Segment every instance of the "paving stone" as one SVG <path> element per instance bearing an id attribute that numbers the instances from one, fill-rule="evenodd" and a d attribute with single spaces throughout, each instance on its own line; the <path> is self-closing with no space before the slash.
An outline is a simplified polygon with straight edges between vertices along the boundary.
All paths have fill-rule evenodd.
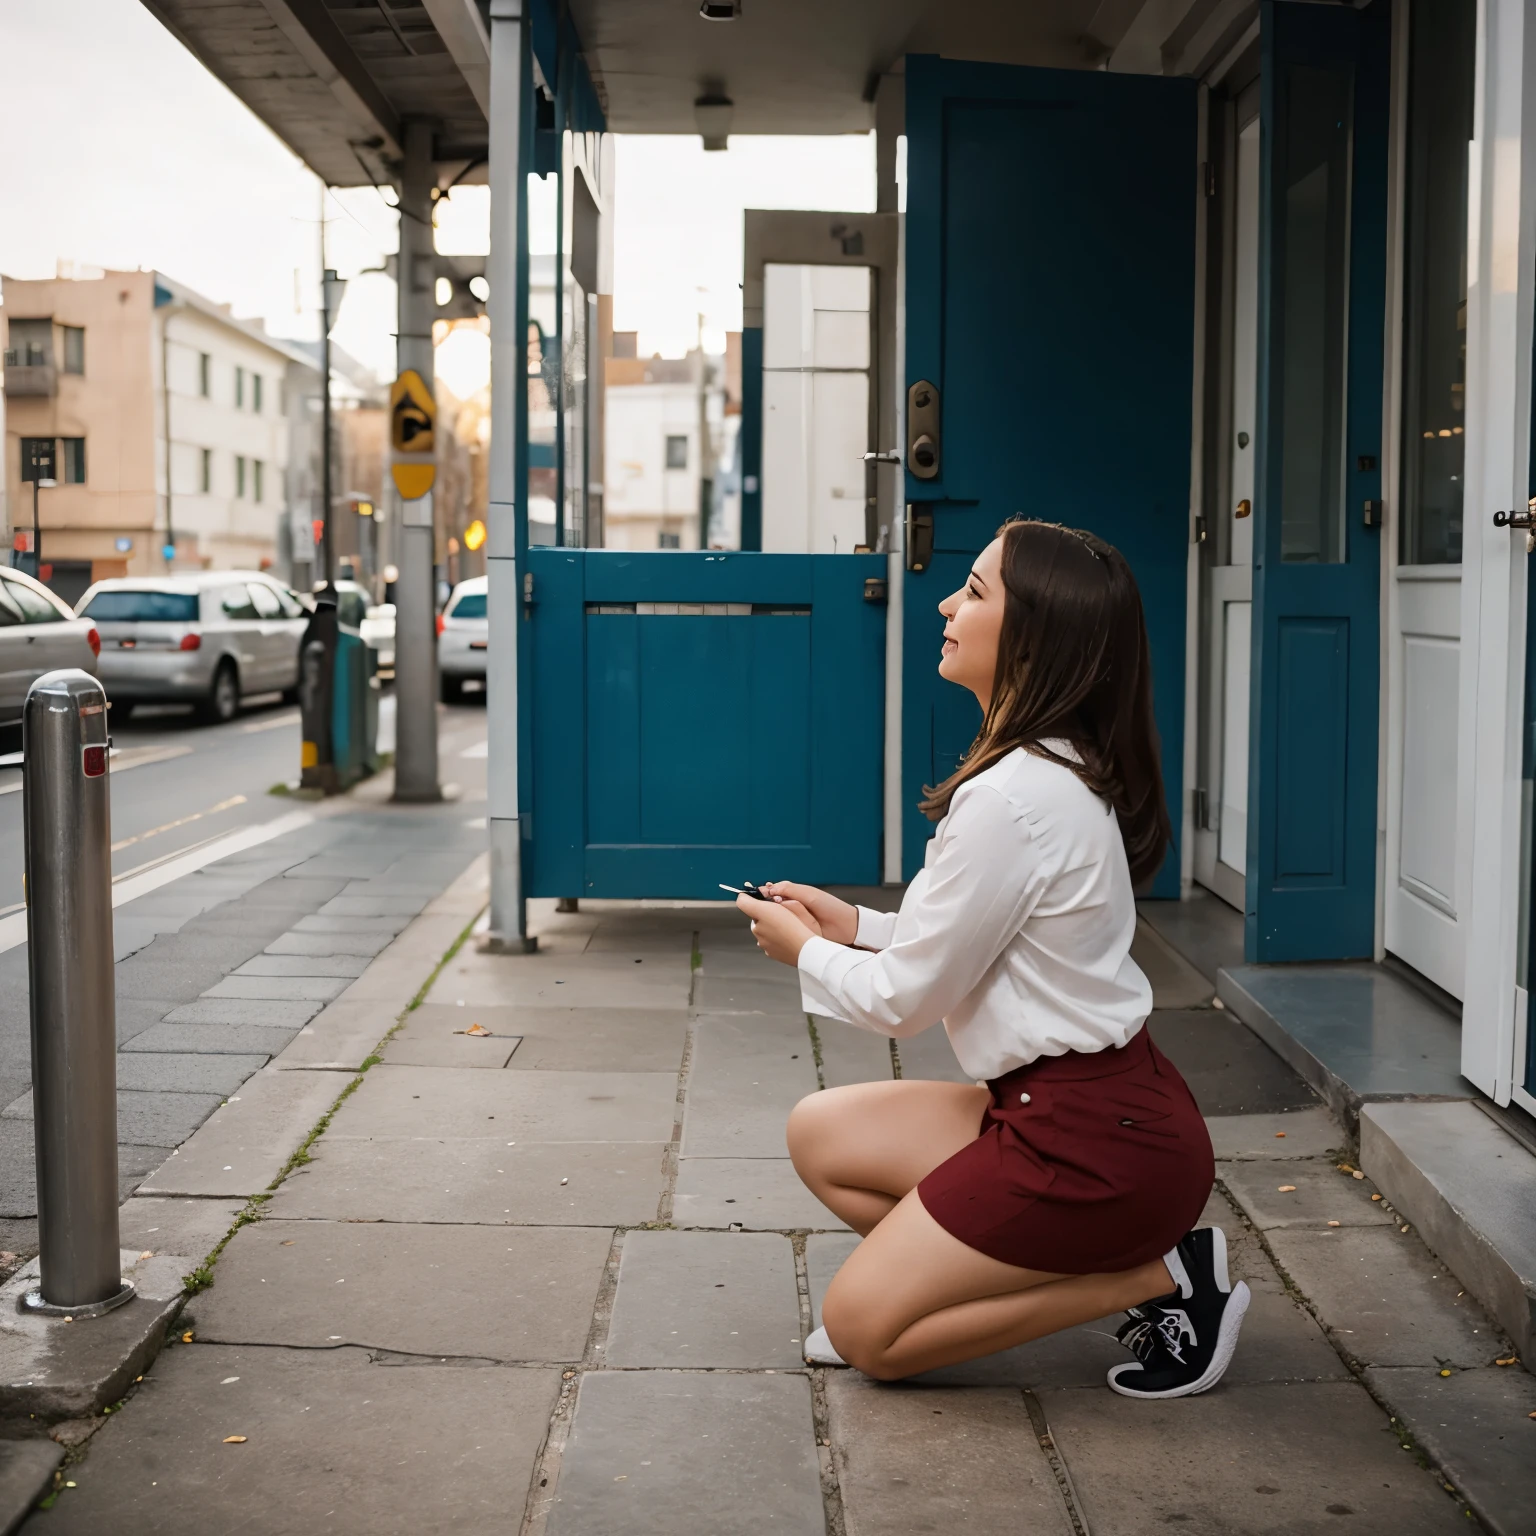
<path id="1" fill-rule="evenodd" d="M 818 1090 L 811 1041 L 803 1016 L 716 1015 L 702 1016 L 697 1020 L 685 1116 L 682 1152 L 685 1157 L 785 1157 L 785 1123 L 795 1102 Z"/>
<path id="2" fill-rule="evenodd" d="M 64 1447 L 48 1439 L 0 1440 L 0 1530 L 11 1531 L 17 1529 L 38 1498 L 42 1496 L 51 1484 L 55 1470 L 65 1454 Z"/>
<path id="3" fill-rule="evenodd" d="M 380 918 L 414 916 L 423 909 L 428 898 L 421 896 L 368 895 L 364 896 L 338 896 L 326 902 L 319 910 L 318 915 L 323 917 Z"/>
<path id="4" fill-rule="evenodd" d="M 180 1256 L 197 1263 L 203 1260 L 230 1230 L 246 1203 L 242 1200 L 150 1197 L 135 1196 L 124 1203 L 119 1212 L 120 1240 L 125 1249 Z"/>
<path id="5" fill-rule="evenodd" d="M 673 1221 L 680 1227 L 725 1229 L 736 1223 L 746 1230 L 848 1230 L 804 1185 L 788 1159 L 746 1158 L 719 1159 L 687 1157 L 680 1159 L 673 1205 Z"/>
<path id="6" fill-rule="evenodd" d="M 691 971 L 686 956 L 655 956 L 636 965 L 630 956 L 615 953 L 512 956 L 483 955 L 462 950 L 440 974 L 424 1002 L 454 1006 L 462 999 L 467 1006 L 530 1006 L 564 1008 L 686 1008 L 690 1003 Z"/>
<path id="7" fill-rule="evenodd" d="M 1217 1164 L 1217 1175 L 1254 1225 L 1264 1231 L 1292 1228 L 1327 1228 L 1328 1221 L 1337 1221 L 1343 1227 L 1395 1225 L 1400 1220 L 1369 1197 L 1377 1191 L 1371 1181 L 1354 1179 L 1331 1162 L 1298 1163 L 1279 1168 L 1251 1161 Z M 1282 1185 L 1295 1185 L 1294 1193 L 1281 1192 Z"/>
<path id="8" fill-rule="evenodd" d="M 34 1126 L 30 1120 L 0 1119 L 0 1220 L 29 1220 L 37 1215 Z M 164 1146 L 137 1146 L 120 1142 L 117 1149 L 119 1199 L 126 1199 L 166 1157 Z"/>
<path id="9" fill-rule="evenodd" d="M 1183 1075 L 1203 1113 L 1207 1115 L 1262 1113 L 1317 1106 L 1320 1100 L 1303 1079 L 1230 1011 L 1204 1009 L 1189 1011 L 1155 1011 L 1148 1023 L 1153 1038 Z"/>
<path id="10" fill-rule="evenodd" d="M 815 1017 L 814 1022 L 821 1061 L 821 1076 L 825 1087 L 830 1088 L 864 1082 L 889 1080 L 895 1076 L 890 1039 L 836 1020 Z"/>
<path id="11" fill-rule="evenodd" d="M 429 1140 L 418 1137 L 348 1137 L 344 1108 L 312 1151 L 312 1161 L 288 1176 L 268 1209 L 276 1216 L 361 1221 L 437 1221 L 507 1225 L 629 1226 L 656 1220 L 665 1183 L 663 1156 L 667 1146 L 661 1142 L 522 1143 L 510 1148 L 503 1137 Z"/>
<path id="12" fill-rule="evenodd" d="M 1050 1391 L 1039 1396 L 1055 1443 L 1069 1469 L 1089 1529 L 1119 1536 L 1162 1536 L 1172 1527 L 1189 1536 L 1282 1536 L 1336 1529 L 1335 1516 L 1353 1515 L 1349 1529 L 1400 1536 L 1446 1536 L 1469 1525 L 1457 1506 L 1387 1433 L 1386 1416 L 1357 1382 L 1222 1386 L 1207 1394 L 1183 1399 L 1139 1401 L 1108 1392 Z"/>
<path id="13" fill-rule="evenodd" d="M 379 1532 L 501 1531 L 514 1511 L 521 1511 L 560 1383 L 559 1369 L 469 1369 L 446 1366 L 400 1370 L 372 1364 L 361 1350 L 311 1351 L 195 1344 L 168 1349 L 126 1412 L 114 1417 L 91 1442 L 89 1456 L 72 1471 L 78 1486 L 28 1523 L 25 1536 L 98 1536 L 105 1531 L 185 1536 L 242 1530 L 254 1536 L 324 1532 L 326 1536 L 378 1536 Z M 247 1436 L 243 1445 L 221 1443 L 231 1433 Z"/>
<path id="14" fill-rule="evenodd" d="M 692 928 L 688 926 L 659 926 L 647 924 L 627 928 L 605 921 L 591 933 L 584 950 L 589 953 L 615 952 L 636 955 L 692 955 L 694 941 Z"/>
<path id="15" fill-rule="evenodd" d="M 1364 1376 L 1371 1389 L 1408 1427 L 1416 1443 L 1475 1512 L 1480 1522 L 1496 1536 L 1520 1536 L 1530 1530 L 1536 1503 L 1536 1456 L 1531 1448 L 1536 1437 L 1536 1379 L 1518 1366 L 1458 1371 L 1444 1378 L 1434 1369 L 1368 1369 Z"/>
<path id="16" fill-rule="evenodd" d="M 596 1536 L 600 1533 L 654 1536 L 822 1536 L 825 1526 L 809 1379 L 805 1376 L 616 1371 L 587 1373 L 582 1379 L 570 1437 L 564 1452 L 547 1525 L 550 1536 Z"/>
<path id="17" fill-rule="evenodd" d="M 671 1139 L 676 1107 L 676 1078 L 670 1074 L 485 1072 L 472 1069 L 432 1069 L 385 1065 L 372 1069 L 332 1123 L 347 1135 L 469 1139 L 494 1133 L 509 1142 L 664 1142 Z"/>
<path id="18" fill-rule="evenodd" d="M 86 1325 L 21 1312 L 20 1297 L 39 1286 L 39 1261 L 35 1258 L 18 1269 L 0 1289 L 0 1422 L 7 1434 L 32 1433 L 58 1420 L 93 1416 L 118 1399 L 157 1354 L 166 1324 L 180 1306 L 185 1265 L 180 1257 L 158 1256 L 142 1259 L 137 1251 L 120 1251 L 120 1274 L 136 1286 L 132 1299 Z"/>
<path id="19" fill-rule="evenodd" d="M 680 1069 L 688 1030 L 687 1009 L 592 1008 L 588 1009 L 512 1008 L 443 1009 L 440 1015 L 430 1003 L 412 1013 L 403 1032 L 433 1027 L 435 1021 L 468 1012 L 490 1029 L 522 1035 L 522 1043 L 508 1065 L 514 1070 L 604 1070 L 676 1072 Z"/>
<path id="20" fill-rule="evenodd" d="M 386 943 L 402 930 L 408 918 L 342 916 L 315 913 L 301 918 L 292 928 L 294 933 L 338 936 L 347 935 L 384 936 Z"/>
<path id="21" fill-rule="evenodd" d="M 298 1029 L 319 1013 L 323 1005 L 320 1001 L 286 1000 L 264 1000 L 221 998 L 201 998 L 167 1013 L 165 1023 L 254 1024 Z"/>
<path id="22" fill-rule="evenodd" d="M 275 956 L 289 955 L 306 956 L 354 956 L 366 958 L 377 954 L 392 941 L 393 932 L 314 932 L 294 930 L 279 936 L 266 946 L 264 953 Z"/>
<path id="23" fill-rule="evenodd" d="M 1017 1391 L 974 1389 L 921 1390 L 876 1384 L 854 1372 L 828 1372 L 826 1391 L 831 1443 L 848 1536 L 922 1536 L 936 1532 L 991 1536 L 1004 1531 L 1028 1531 L 1031 1536 L 1071 1536 L 1074 1529 L 1052 1469 L 1041 1448 L 1022 1397 Z"/>
<path id="24" fill-rule="evenodd" d="M 278 1072 L 270 1065 L 254 1075 L 190 1139 L 178 1147 L 139 1188 L 144 1194 L 244 1198 L 265 1191 L 294 1151 L 336 1099 L 346 1082 L 330 1072 Z"/>
<path id="25" fill-rule="evenodd" d="M 328 1002 L 341 994 L 349 984 L 346 978 L 311 976 L 267 976 L 231 975 L 204 993 L 203 997 L 266 1000 L 290 1000 Z"/>
<path id="26" fill-rule="evenodd" d="M 789 1240 L 776 1234 L 631 1231 L 625 1237 L 605 1356 L 609 1366 L 720 1368 L 802 1368 L 801 1331 L 793 1252 Z"/>
<path id="27" fill-rule="evenodd" d="M 712 949 L 707 956 L 701 955 L 701 965 L 697 975 L 714 981 L 759 979 L 770 985 L 776 985 L 799 994 L 800 986 L 796 969 L 771 960 L 753 945 L 748 947 Z"/>
<path id="28" fill-rule="evenodd" d="M 297 1033 L 295 1028 L 254 1024 L 174 1024 L 161 1022 L 141 1031 L 119 1047 L 122 1054 L 159 1052 L 207 1054 L 260 1054 L 271 1056 L 278 1054 Z"/>
<path id="29" fill-rule="evenodd" d="M 374 878 L 361 878 L 349 882 L 338 895 L 343 898 L 359 897 L 369 898 L 382 896 L 420 898 L 424 905 L 438 895 L 442 889 L 441 882 L 403 879 L 394 879 L 382 875 Z"/>
<path id="30" fill-rule="evenodd" d="M 495 1010 L 503 1019 L 480 1026 L 489 1032 L 471 1035 L 466 1031 L 481 1019 L 478 1011 L 422 1007 L 407 1015 L 403 1027 L 387 1041 L 381 1052 L 383 1060 L 392 1065 L 500 1070 L 507 1066 L 522 1040 L 516 1033 L 504 1033 L 496 1027 L 513 1010 Z M 419 1015 L 430 1012 L 430 1018 L 423 1020 Z"/>
<path id="31" fill-rule="evenodd" d="M 1217 1161 L 1273 1161 L 1328 1157 L 1341 1161 L 1348 1138 L 1326 1107 L 1313 1108 L 1252 1115 L 1211 1115 L 1206 1119 Z"/>
<path id="32" fill-rule="evenodd" d="M 759 1013 L 777 1016 L 804 1016 L 800 987 L 795 973 L 782 968 L 783 976 L 720 976 L 701 970 L 695 979 L 694 1002 L 699 1011 L 715 1014 L 744 1013 Z"/>
<path id="33" fill-rule="evenodd" d="M 219 1258 L 215 1286 L 197 1303 L 197 1336 L 212 1343 L 323 1347 L 342 1343 L 425 1356 L 455 1356 L 519 1362 L 569 1362 L 581 1358 L 613 1233 L 606 1228 L 506 1228 L 428 1224 L 264 1220 L 241 1228 Z"/>
<path id="34" fill-rule="evenodd" d="M 1273 1231 L 1267 1236 L 1276 1258 L 1314 1308 L 1336 1343 L 1349 1357 L 1365 1365 L 1470 1367 L 1490 1363 L 1505 1347 L 1503 1336 L 1457 1279 L 1411 1234 L 1405 1235 L 1392 1228 L 1355 1228 L 1323 1233 L 1312 1231 Z"/>
<path id="35" fill-rule="evenodd" d="M 831 1280 L 863 1239 L 850 1231 L 845 1233 L 821 1233 L 808 1236 L 805 1249 L 807 1278 L 811 1303 L 813 1326 L 821 1326 L 821 1304 Z"/>
<path id="36" fill-rule="evenodd" d="M 117 1098 L 118 1135 L 123 1141 L 142 1146 L 175 1147 L 187 1138 L 222 1102 L 222 1094 L 184 1091 L 118 1091 Z M 33 1095 L 30 1089 L 0 1112 L 7 1119 L 31 1121 L 33 1117 Z"/>
<path id="37" fill-rule="evenodd" d="M 1153 989 L 1153 1008 L 1158 1009 L 1190 1009 L 1208 1006 L 1215 993 L 1215 986 L 1167 943 L 1144 918 L 1137 923 L 1131 948 L 1131 957 L 1145 974 Z"/>
<path id="38" fill-rule="evenodd" d="M 290 954 L 263 952 L 240 965 L 232 974 L 238 976 L 291 977 L 332 977 L 355 978 L 363 974 L 368 962 L 367 956 L 351 954 Z"/>
<path id="39" fill-rule="evenodd" d="M 149 1090 L 226 1095 L 234 1091 L 252 1074 L 266 1064 L 265 1054 L 139 1052 L 120 1052 L 117 1063 L 117 1081 L 120 1090 Z"/>
<path id="40" fill-rule="evenodd" d="M 309 1069 L 359 1069 L 364 1061 L 375 1054 L 380 1043 L 395 1024 L 404 1001 L 392 1004 L 368 1000 L 350 1000 L 344 996 L 329 1004 L 308 1024 L 297 1032 L 274 1063 L 278 1070 Z"/>
<path id="41" fill-rule="evenodd" d="M 942 1025 L 936 1025 L 916 1035 L 898 1040 L 896 1046 L 903 1078 L 974 1084 L 975 1080 L 959 1064 Z"/>

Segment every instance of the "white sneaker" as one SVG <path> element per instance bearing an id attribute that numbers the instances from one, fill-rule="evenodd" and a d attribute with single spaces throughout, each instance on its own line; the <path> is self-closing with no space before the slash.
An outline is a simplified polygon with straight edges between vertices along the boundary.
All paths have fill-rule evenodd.
<path id="1" fill-rule="evenodd" d="M 803 1342 L 802 1354 L 807 1362 L 814 1365 L 843 1367 L 848 1364 L 838 1353 L 832 1345 L 824 1327 L 818 1327 Z"/>

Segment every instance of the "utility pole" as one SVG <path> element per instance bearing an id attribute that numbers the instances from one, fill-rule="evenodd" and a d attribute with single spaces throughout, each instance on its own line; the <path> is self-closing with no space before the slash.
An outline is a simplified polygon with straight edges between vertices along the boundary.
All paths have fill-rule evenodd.
<path id="1" fill-rule="evenodd" d="M 517 565 L 520 550 L 517 461 L 518 426 L 526 410 L 528 345 L 526 326 L 520 327 L 519 260 L 523 244 L 523 84 L 528 43 L 524 0 L 492 0 L 490 144 L 491 236 L 488 269 L 493 421 L 490 441 L 487 554 L 488 600 L 487 704 L 490 905 L 487 948 L 510 952 L 529 949 L 522 881 L 518 757 L 518 659 L 522 603 Z"/>
<path id="2" fill-rule="evenodd" d="M 326 233 L 328 187 L 322 182 L 320 193 L 320 255 L 322 275 L 321 288 L 321 319 L 320 360 L 322 393 L 321 498 L 321 529 L 320 568 L 322 581 L 328 589 L 333 579 L 333 542 L 332 519 L 333 481 L 330 333 L 333 319 L 331 309 L 332 287 L 337 281 L 337 274 L 327 267 Z"/>
<path id="3" fill-rule="evenodd" d="M 396 743 L 394 800 L 426 803 L 440 799 L 436 704 L 438 691 L 435 624 L 433 491 L 401 501 L 396 595 Z M 433 221 L 433 129 L 427 121 L 409 119 L 403 124 L 404 158 L 399 214 L 397 361 L 399 374 L 416 373 L 430 403 L 434 390 L 435 251 Z"/>
<path id="4" fill-rule="evenodd" d="M 708 407 L 708 391 L 709 373 L 704 344 L 704 314 L 700 311 L 697 315 L 697 341 L 699 466 L 699 550 L 706 550 L 709 546 L 709 529 L 713 483 L 711 471 L 710 430 Z"/>

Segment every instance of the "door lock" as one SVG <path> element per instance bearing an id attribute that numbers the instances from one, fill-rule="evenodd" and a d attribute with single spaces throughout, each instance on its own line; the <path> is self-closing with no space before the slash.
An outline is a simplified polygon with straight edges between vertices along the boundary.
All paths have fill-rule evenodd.
<path id="1" fill-rule="evenodd" d="M 906 518 L 906 566 L 909 571 L 919 573 L 927 569 L 931 563 L 933 552 L 934 531 L 932 511 L 921 503 L 908 503 Z"/>
<path id="2" fill-rule="evenodd" d="M 941 441 L 940 398 L 938 388 L 925 380 L 919 380 L 909 388 L 907 400 L 907 464 L 912 475 L 919 480 L 933 480 L 939 476 L 941 465 Z"/>

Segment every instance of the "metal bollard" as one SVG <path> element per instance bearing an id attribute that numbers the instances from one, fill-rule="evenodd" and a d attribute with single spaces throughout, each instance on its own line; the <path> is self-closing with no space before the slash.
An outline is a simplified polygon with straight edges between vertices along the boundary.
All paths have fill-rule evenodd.
<path id="1" fill-rule="evenodd" d="M 41 1282 L 19 1302 L 24 1312 L 82 1318 L 103 1314 L 131 1299 L 135 1289 L 121 1275 L 119 1244 L 115 1020 L 107 702 L 99 681 L 80 669 L 44 673 L 28 690 L 23 716 L 25 857 L 29 958 L 32 1064 Z"/>

